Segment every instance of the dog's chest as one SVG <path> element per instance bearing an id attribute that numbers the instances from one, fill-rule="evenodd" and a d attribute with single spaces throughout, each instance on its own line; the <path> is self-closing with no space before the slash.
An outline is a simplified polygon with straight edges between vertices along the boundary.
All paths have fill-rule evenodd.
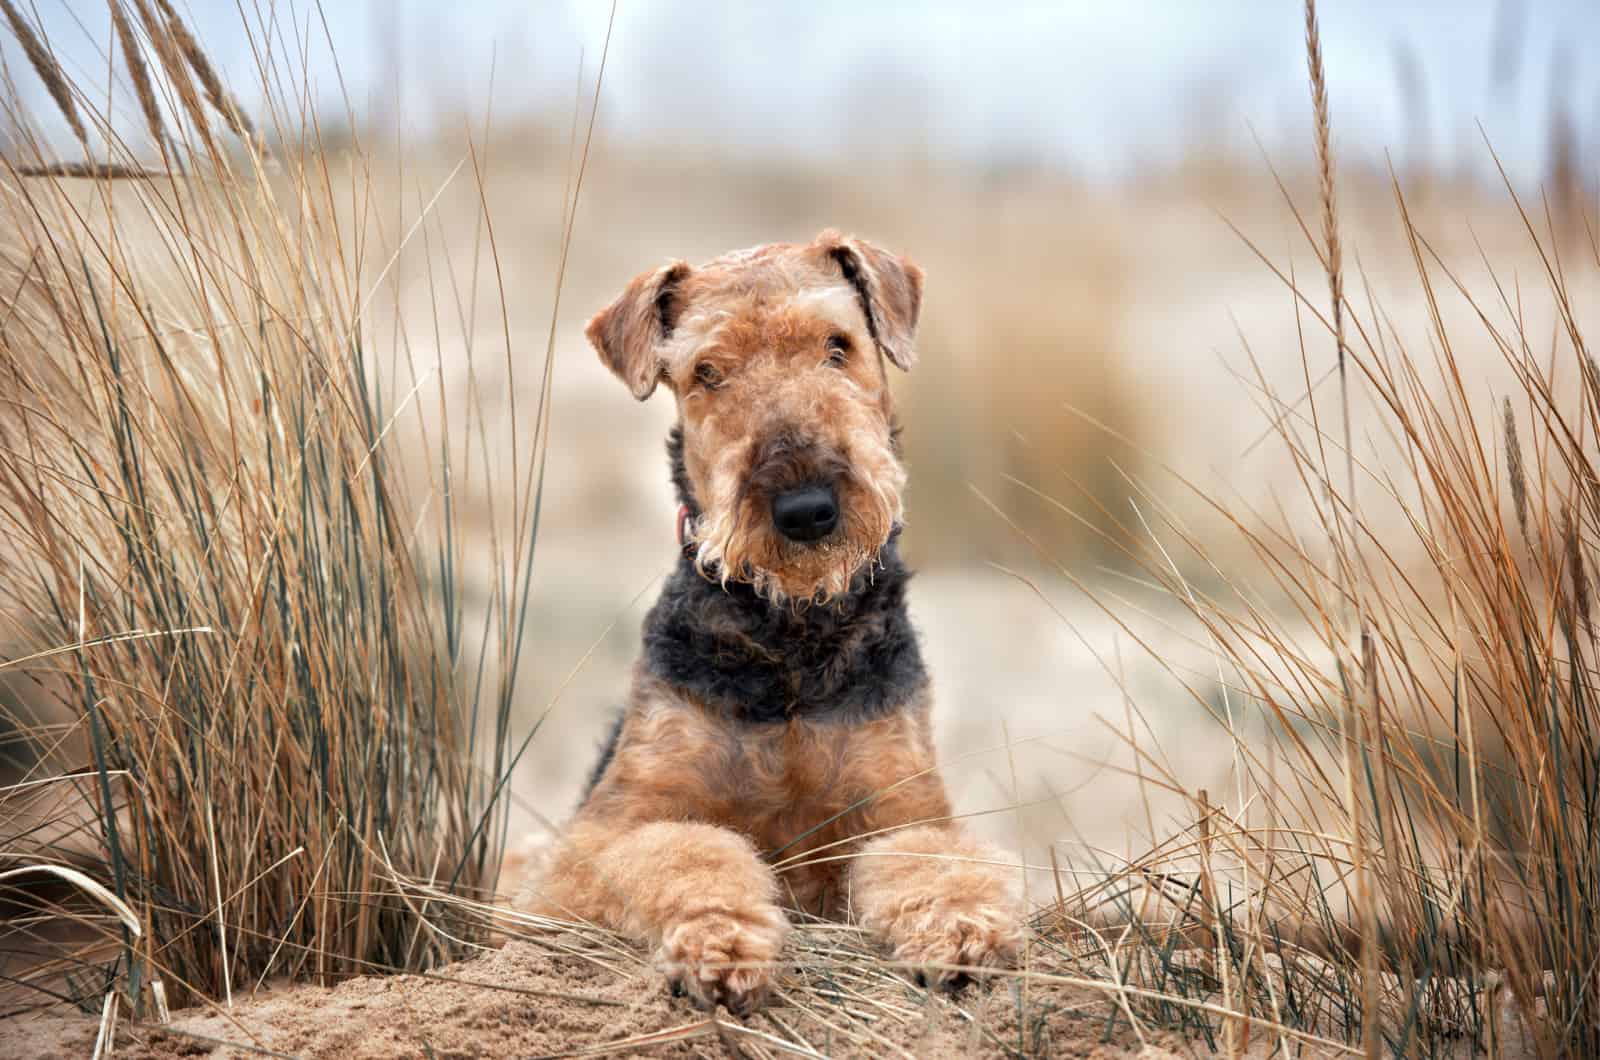
<path id="1" fill-rule="evenodd" d="M 758 843 L 768 850 L 792 841 L 796 836 L 788 834 L 793 826 L 817 827 L 850 812 L 852 805 L 870 794 L 872 778 L 864 775 L 850 747 L 850 737 L 860 733 L 847 726 L 817 725 L 793 721 L 759 726 L 739 725 L 730 742 L 734 757 L 722 779 L 735 813 L 741 805 L 751 817 L 745 827 L 756 826 Z"/>
<path id="2" fill-rule="evenodd" d="M 875 794 L 890 781 L 872 769 L 864 752 L 880 735 L 859 727 L 794 722 L 753 728 L 737 741 L 738 750 L 725 779 L 730 826 L 748 835 L 773 866 L 787 902 L 823 916 L 834 913 L 843 896 L 842 878 L 849 858 L 865 834 L 873 830 Z"/>
<path id="3" fill-rule="evenodd" d="M 943 819 L 950 811 L 936 772 L 926 701 L 913 701 L 869 721 L 842 722 L 805 719 L 756 723 L 730 716 L 646 676 L 636 691 L 638 698 L 619 735 L 615 753 L 584 807 L 590 815 L 639 821 L 690 820 L 719 825 L 746 836 L 772 866 L 789 902 L 817 912 L 836 912 L 844 870 L 863 841 L 898 823 Z"/>

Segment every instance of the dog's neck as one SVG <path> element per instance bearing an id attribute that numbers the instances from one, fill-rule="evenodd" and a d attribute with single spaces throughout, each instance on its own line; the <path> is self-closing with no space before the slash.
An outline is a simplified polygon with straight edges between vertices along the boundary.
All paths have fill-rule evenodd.
<path id="1" fill-rule="evenodd" d="M 689 478 L 684 457 L 684 438 L 681 424 L 675 424 L 669 432 L 666 445 L 672 482 L 676 496 L 681 508 L 692 519 L 698 518 L 702 511 L 694 494 Z"/>
<path id="2" fill-rule="evenodd" d="M 899 557 L 897 541 L 892 537 L 869 568 L 857 574 L 849 591 L 825 603 L 800 606 L 773 603 L 743 583 L 721 584 L 697 570 L 691 557 L 683 555 L 646 620 L 644 630 L 645 664 L 654 674 L 707 707 L 750 722 L 777 722 L 796 717 L 854 722 L 899 708 L 920 692 L 927 681 L 904 595 L 911 574 Z M 667 444 L 680 501 L 694 514 L 699 514 L 683 468 L 681 433 L 675 428 Z"/>

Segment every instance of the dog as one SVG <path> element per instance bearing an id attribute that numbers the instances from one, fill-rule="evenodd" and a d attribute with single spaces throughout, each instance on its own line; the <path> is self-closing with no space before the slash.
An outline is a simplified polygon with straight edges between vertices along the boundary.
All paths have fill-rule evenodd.
<path id="1" fill-rule="evenodd" d="M 678 417 L 667 444 L 678 499 L 681 557 L 648 616 L 627 702 L 593 772 L 586 795 L 517 905 L 548 915 L 596 923 L 647 942 L 675 993 L 744 1015 L 767 998 L 793 912 L 854 919 L 923 982 L 948 988 L 1016 960 L 1022 934 L 1017 867 L 953 823 L 930 732 L 930 684 L 905 602 L 908 572 L 898 553 L 905 479 L 887 371 L 912 369 L 924 274 L 914 262 L 829 230 L 808 244 L 771 244 L 729 254 L 697 267 L 678 260 L 642 274 L 588 323 L 586 334 L 603 362 L 641 402 L 663 387 L 676 401 Z"/>

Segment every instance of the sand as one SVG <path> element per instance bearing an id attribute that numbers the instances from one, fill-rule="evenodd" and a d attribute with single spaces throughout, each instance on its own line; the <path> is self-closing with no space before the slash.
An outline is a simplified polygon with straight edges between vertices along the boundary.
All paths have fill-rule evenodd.
<path id="1" fill-rule="evenodd" d="M 400 975 L 356 978 L 328 989 L 306 984 L 282 987 L 236 1003 L 232 1012 L 187 1010 L 165 1026 L 121 1021 L 114 1056 L 126 1060 L 270 1055 L 351 1060 L 414 1056 L 438 1058 L 622 1055 L 729 1057 L 786 1055 L 760 1036 L 804 1039 L 820 1055 L 942 1057 L 1043 1055 L 1063 1057 L 1205 1055 L 1173 1036 L 1146 1029 L 1143 1044 L 1121 1020 L 1107 1037 L 1107 1006 L 1099 996 L 1032 984 L 1024 1007 L 1012 982 L 968 988 L 955 1003 L 906 984 L 898 998 L 877 993 L 848 1005 L 856 1016 L 827 1005 L 809 1012 L 780 1001 L 744 1021 L 721 1011 L 715 1018 L 669 995 L 659 975 L 619 974 L 577 957 L 552 957 L 543 949 L 514 941 L 503 948 L 453 965 L 432 976 Z M 97 1029 L 93 1017 L 53 1015 L 0 1021 L 0 1057 L 90 1056 Z M 665 1043 L 628 1042 L 641 1036 L 676 1031 L 685 1037 Z M 1027 1011 L 1026 1025 L 1019 1026 L 1018 1011 Z M 836 1023 L 832 1031 L 816 1015 Z"/>

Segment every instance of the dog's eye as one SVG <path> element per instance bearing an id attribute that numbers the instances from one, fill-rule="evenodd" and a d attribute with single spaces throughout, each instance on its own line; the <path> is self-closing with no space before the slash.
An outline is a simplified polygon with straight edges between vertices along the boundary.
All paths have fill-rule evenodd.
<path id="1" fill-rule="evenodd" d="M 846 365 L 851 348 L 850 338 L 842 333 L 834 333 L 829 338 L 826 345 L 827 353 L 827 363 L 831 366 L 838 368 Z"/>
<path id="2" fill-rule="evenodd" d="M 694 378 L 697 384 L 708 390 L 715 390 L 723 383 L 723 375 L 716 365 L 708 361 L 702 361 L 697 364 L 694 370 Z"/>

